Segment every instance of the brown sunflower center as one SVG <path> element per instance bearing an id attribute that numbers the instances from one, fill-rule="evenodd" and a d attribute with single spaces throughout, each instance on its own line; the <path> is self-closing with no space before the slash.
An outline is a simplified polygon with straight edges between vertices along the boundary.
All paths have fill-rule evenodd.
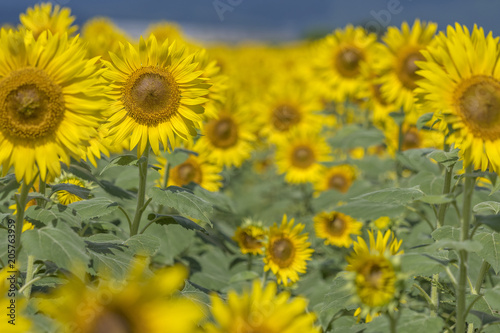
<path id="1" fill-rule="evenodd" d="M 130 116 L 139 124 L 149 126 L 155 126 L 168 120 L 177 113 L 180 102 L 180 90 L 173 76 L 167 69 L 155 67 L 143 67 L 131 74 L 124 87 L 122 93 L 124 106 Z"/>
<path id="2" fill-rule="evenodd" d="M 401 64 L 398 72 L 398 76 L 403 86 L 410 90 L 414 90 L 417 86 L 416 81 L 422 78 L 415 72 L 419 70 L 419 68 L 415 63 L 415 61 L 421 61 L 425 60 L 422 54 L 418 51 L 414 51 L 405 56 Z"/>
<path id="3" fill-rule="evenodd" d="M 364 60 L 363 53 L 358 48 L 352 47 L 346 47 L 338 52 L 335 61 L 336 69 L 343 77 L 350 78 L 357 76 L 360 72 L 360 63 Z"/>
<path id="4" fill-rule="evenodd" d="M 500 82 L 490 77 L 482 76 L 476 76 L 465 82 L 457 89 L 456 98 L 458 102 L 459 110 L 463 120 L 475 135 L 487 139 L 494 140 L 500 137 Z"/>
<path id="5" fill-rule="evenodd" d="M 306 146 L 298 146 L 293 150 L 292 159 L 292 164 L 296 167 L 305 169 L 306 168 L 310 167 L 315 161 L 315 155 L 313 151 L 310 147 Z"/>
<path id="6" fill-rule="evenodd" d="M 375 99 L 380 105 L 384 106 L 388 106 L 389 104 L 386 99 L 382 96 L 381 89 L 381 85 L 379 84 L 377 84 L 372 86 L 373 91 L 373 95 Z"/>
<path id="7" fill-rule="evenodd" d="M 372 264 L 368 269 L 366 273 L 366 280 L 369 285 L 374 288 L 379 289 L 381 286 L 383 279 L 383 271 L 379 265 L 377 264 Z"/>
<path id="8" fill-rule="evenodd" d="M 280 105 L 274 109 L 272 116 L 272 123 L 275 129 L 279 131 L 288 131 L 292 127 L 300 122 L 301 116 L 297 109 L 289 105 Z"/>
<path id="9" fill-rule="evenodd" d="M 285 268 L 290 266 L 294 259 L 295 253 L 295 249 L 293 243 L 289 239 L 285 238 L 282 238 L 275 240 L 271 243 L 270 250 L 273 260 L 280 268 Z"/>
<path id="10" fill-rule="evenodd" d="M 172 171 L 172 176 L 174 181 L 181 186 L 186 185 L 192 182 L 200 184 L 202 180 L 202 174 L 199 166 L 195 164 L 191 161 L 187 161 L 175 167 Z"/>
<path id="11" fill-rule="evenodd" d="M 343 234 L 347 226 L 346 222 L 339 216 L 334 216 L 333 219 L 328 220 L 328 229 L 330 233 L 331 234 L 335 236 L 339 236 Z"/>
<path id="12" fill-rule="evenodd" d="M 51 79 L 43 70 L 35 68 L 24 68 L 11 73 L 0 81 L 0 118 L 3 120 L 0 123 L 0 130 L 4 136 L 12 140 L 20 140 L 26 144 L 30 142 L 46 139 L 54 135 L 64 117 L 65 109 L 65 104 L 61 88 L 57 84 L 53 83 Z"/>
<path id="13" fill-rule="evenodd" d="M 345 191 L 347 186 L 348 186 L 348 181 L 344 175 L 336 174 L 330 177 L 328 181 L 328 188 L 331 189 L 335 189 L 339 191 L 343 192 Z"/>
<path id="14" fill-rule="evenodd" d="M 243 232 L 241 236 L 241 240 L 245 248 L 250 249 L 257 249 L 262 247 L 262 243 L 260 240 L 245 232 Z"/>
<path id="15" fill-rule="evenodd" d="M 134 331 L 132 326 L 128 319 L 123 315 L 117 312 L 107 311 L 98 317 L 91 332 L 94 333 L 133 333 Z"/>
<path id="16" fill-rule="evenodd" d="M 419 148 L 421 143 L 421 139 L 419 134 L 416 129 L 411 129 L 405 133 L 403 139 L 403 143 L 402 148 L 403 152 L 405 150 Z"/>
<path id="17" fill-rule="evenodd" d="M 208 138 L 214 146 L 219 148 L 226 149 L 231 147 L 235 145 L 238 141 L 238 126 L 231 117 L 222 117 L 220 118 L 209 122 L 206 127 L 206 133 Z"/>

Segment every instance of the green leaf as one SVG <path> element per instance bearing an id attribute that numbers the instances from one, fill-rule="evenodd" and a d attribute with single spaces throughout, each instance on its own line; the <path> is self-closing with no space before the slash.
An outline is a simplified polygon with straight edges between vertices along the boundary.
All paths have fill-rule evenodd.
<path id="1" fill-rule="evenodd" d="M 424 192 L 421 191 L 419 185 L 411 188 L 389 188 L 369 193 L 353 198 L 354 199 L 362 199 L 374 202 L 386 202 L 403 205 L 407 204 L 424 196 Z"/>
<path id="2" fill-rule="evenodd" d="M 426 113 L 419 117 L 416 124 L 417 129 L 420 130 L 431 120 L 432 120 L 434 113 L 432 112 L 428 112 L 430 113 Z"/>
<path id="3" fill-rule="evenodd" d="M 131 199 L 135 196 L 134 195 L 122 188 L 115 185 L 109 181 L 105 180 L 101 180 L 101 181 L 97 183 L 108 193 L 116 197 L 123 199 Z"/>
<path id="4" fill-rule="evenodd" d="M 350 216 L 357 219 L 373 220 L 382 216 L 396 217 L 402 214 L 404 210 L 404 207 L 390 203 L 385 203 L 373 202 L 366 200 L 356 200 L 340 206 L 334 208 L 335 211 L 341 212 Z"/>
<path id="5" fill-rule="evenodd" d="M 455 201 L 454 197 L 450 195 L 425 195 L 417 200 L 430 204 L 438 204 L 449 203 Z"/>
<path id="6" fill-rule="evenodd" d="M 401 310 L 400 318 L 398 319 L 396 331 L 399 333 L 413 333 L 418 332 L 435 333 L 442 332 L 444 322 L 442 318 L 438 317 L 431 317 L 426 313 L 415 312 L 405 308 Z M 373 333 L 390 332 L 389 319 L 385 316 L 378 316 L 366 326 L 365 333 Z"/>
<path id="7" fill-rule="evenodd" d="M 134 253 L 142 255 L 153 256 L 157 253 L 160 247 L 160 242 L 157 236 L 139 234 L 141 235 L 135 235 L 130 238 L 123 243 L 132 249 Z"/>
<path id="8" fill-rule="evenodd" d="M 23 250 L 29 255 L 34 255 L 37 260 L 50 260 L 60 267 L 69 270 L 75 269 L 75 265 L 87 265 L 89 258 L 85 249 L 85 244 L 82 238 L 81 238 L 66 225 L 58 225 L 58 228 L 48 226 L 40 229 L 28 230 L 23 233 Z"/>
<path id="9" fill-rule="evenodd" d="M 91 190 L 77 185 L 64 183 L 59 184 L 51 185 L 46 185 L 52 188 L 52 193 L 48 196 L 52 196 L 55 193 L 61 191 L 65 191 L 77 196 L 82 199 L 86 199 L 88 198 Z"/>
<path id="10" fill-rule="evenodd" d="M 426 155 L 434 149 L 424 148 L 426 149 L 410 149 L 396 154 L 396 158 L 403 166 L 416 172 L 426 171 L 439 175 L 441 174 L 439 167 L 436 163 L 431 162 L 429 158 L 428 159 Z"/>
<path id="11" fill-rule="evenodd" d="M 404 121 L 405 116 L 404 112 L 398 111 L 400 112 L 393 112 L 389 113 L 389 116 L 394 119 L 394 120 L 398 126 L 402 124 Z"/>
<path id="12" fill-rule="evenodd" d="M 448 226 L 444 226 L 439 228 L 432 232 L 431 236 L 436 240 L 438 241 L 444 239 L 450 239 L 458 241 L 460 238 L 460 229 L 454 227 Z"/>
<path id="13" fill-rule="evenodd" d="M 189 155 L 194 152 L 183 149 L 176 148 L 172 153 L 167 153 L 165 156 L 171 168 L 175 167 L 183 163 L 188 159 Z"/>
<path id="14" fill-rule="evenodd" d="M 148 219 L 158 224 L 163 225 L 177 224 L 188 230 L 197 230 L 202 232 L 208 234 L 206 230 L 202 227 L 193 221 L 189 219 L 182 216 L 174 215 L 162 215 L 152 213 L 148 215 Z"/>
<path id="15" fill-rule="evenodd" d="M 450 167 L 456 164 L 456 163 L 459 159 L 459 154 L 458 156 L 459 149 L 457 148 L 448 152 L 441 150 L 435 150 L 428 154 L 427 157 L 433 159 L 437 162 L 447 167 Z"/>
<path id="16" fill-rule="evenodd" d="M 481 257 L 481 258 L 488 262 L 497 274 L 500 270 L 500 234 L 496 232 L 492 231 L 493 232 L 478 232 L 474 235 L 473 239 L 481 244 L 482 244 L 482 249 L 476 253 Z"/>
<path id="17" fill-rule="evenodd" d="M 0 198 L 2 200 L 6 198 L 10 192 L 11 192 L 18 189 L 20 184 L 17 182 L 14 174 L 9 174 L 4 177 L 0 178 L 0 192 L 2 195 Z"/>
<path id="18" fill-rule="evenodd" d="M 259 274 L 253 271 L 245 271 L 237 273 L 230 278 L 229 283 L 229 284 L 233 284 L 237 282 L 247 281 L 257 279 L 260 277 Z"/>
<path id="19" fill-rule="evenodd" d="M 76 227 L 80 227 L 82 218 L 74 208 L 60 204 L 58 204 L 53 206 L 48 209 L 45 209 L 39 206 L 32 206 L 27 209 L 25 214 L 28 221 L 35 224 L 39 223 L 45 225 L 59 221 L 59 220 L 64 221 Z"/>
<path id="20" fill-rule="evenodd" d="M 485 201 L 475 205 L 473 208 L 474 213 L 487 214 L 498 214 L 500 211 L 500 204 L 499 202 L 491 201 Z"/>
<path id="21" fill-rule="evenodd" d="M 90 258 L 91 258 L 94 270 L 98 274 L 110 275 L 118 279 L 124 279 L 126 276 L 130 268 L 130 263 L 133 253 L 123 242 L 121 239 L 114 235 L 110 234 L 98 234 L 85 238 L 84 238 Z"/>
<path id="22" fill-rule="evenodd" d="M 428 250 L 430 251 L 442 249 L 452 249 L 457 251 L 464 250 L 470 252 L 479 252 L 484 248 L 480 242 L 474 240 L 458 241 L 451 240 L 447 239 L 443 239 L 436 242 L 428 246 Z"/>
<path id="23" fill-rule="evenodd" d="M 231 199 L 227 197 L 224 193 L 218 192 L 212 192 L 205 189 L 197 185 L 194 189 L 194 194 L 206 201 L 210 203 L 214 206 L 224 211 L 229 213 L 234 212 L 234 210 Z"/>
<path id="24" fill-rule="evenodd" d="M 500 323 L 500 317 L 495 316 L 482 312 L 474 310 L 470 310 L 469 314 L 470 313 L 476 316 L 480 319 L 482 325 L 485 325 L 495 323 Z"/>
<path id="25" fill-rule="evenodd" d="M 476 223 L 478 223 L 486 225 L 492 229 L 498 232 L 500 232 L 500 215 L 475 215 L 475 219 Z"/>
<path id="26" fill-rule="evenodd" d="M 212 224 L 209 217 L 213 210 L 211 204 L 184 189 L 170 186 L 165 189 L 161 189 L 156 187 L 151 188 L 149 192 L 153 201 L 162 205 L 176 209 L 180 214 L 185 215 L 194 219 L 198 219 L 212 226 Z"/>
<path id="27" fill-rule="evenodd" d="M 104 216 L 113 212 L 118 208 L 118 204 L 115 202 L 103 197 L 99 198 L 94 198 L 87 200 L 79 201 L 70 204 L 67 206 L 77 211 L 80 216 L 84 219 L 89 219 Z"/>
<path id="28" fill-rule="evenodd" d="M 170 265 L 174 263 L 174 259 L 189 248 L 193 242 L 194 238 L 194 232 L 185 229 L 178 225 L 173 225 L 163 226 L 154 224 L 145 231 L 143 235 L 156 236 L 160 243 L 160 247 L 154 258 L 163 264 L 161 265 Z"/>
<path id="29" fill-rule="evenodd" d="M 348 286 L 348 282 L 341 276 L 337 276 L 331 283 L 331 287 L 329 291 L 325 294 L 324 298 L 324 302 L 316 305 L 313 309 L 319 316 L 319 320 L 324 330 L 326 330 L 331 320 L 336 313 L 344 309 L 353 309 L 357 307 L 351 304 L 351 300 L 353 296 L 352 291 Z"/>
<path id="30" fill-rule="evenodd" d="M 127 154 L 125 155 L 121 155 L 114 158 L 101 170 L 100 175 L 101 175 L 107 170 L 114 167 L 121 166 L 127 166 L 132 165 L 136 166 L 138 162 L 138 158 L 134 155 Z"/>
<path id="31" fill-rule="evenodd" d="M 343 127 L 337 132 L 333 138 L 329 140 L 330 144 L 336 148 L 349 149 L 360 147 L 365 148 L 378 145 L 383 143 L 385 139 L 383 132 L 375 128 L 367 129 L 357 125 L 348 125 Z"/>

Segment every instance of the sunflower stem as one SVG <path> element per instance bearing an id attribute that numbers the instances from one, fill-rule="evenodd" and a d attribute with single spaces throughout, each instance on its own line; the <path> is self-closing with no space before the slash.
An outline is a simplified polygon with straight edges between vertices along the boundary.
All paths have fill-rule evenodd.
<path id="1" fill-rule="evenodd" d="M 262 278 L 261 284 L 262 286 L 262 288 L 264 288 L 266 284 L 267 279 L 269 275 L 269 271 L 271 270 L 266 270 L 268 271 L 264 271 Z"/>
<path id="2" fill-rule="evenodd" d="M 453 165 L 449 167 L 445 167 L 445 179 L 442 192 L 443 195 L 446 195 L 450 193 L 452 174 L 453 176 L 453 171 L 454 165 Z M 446 212 L 449 205 L 448 203 L 444 203 L 439 206 L 437 218 L 437 228 L 439 228 L 443 226 Z M 448 152 L 450 148 L 449 144 L 445 144 L 444 149 L 444 151 Z"/>
<path id="3" fill-rule="evenodd" d="M 29 283 L 33 280 L 34 272 L 34 256 L 32 255 L 28 255 L 27 271 L 26 276 L 25 284 L 26 288 L 24 290 L 24 294 L 27 299 L 29 299 L 31 292 L 32 287 L 32 283 Z"/>
<path id="4" fill-rule="evenodd" d="M 438 288 L 439 278 L 439 274 L 433 274 L 432 276 L 431 289 L 431 295 L 430 295 L 432 307 L 431 306 L 431 311 L 430 316 L 432 317 L 436 317 L 438 312 L 439 304 L 439 297 Z"/>
<path id="5" fill-rule="evenodd" d="M 148 166 L 150 146 L 148 143 L 143 153 L 142 157 L 145 157 L 138 163 L 139 171 L 139 188 L 137 196 L 137 204 L 134 219 L 132 223 L 132 227 L 130 231 L 130 236 L 135 236 L 138 232 L 142 215 L 145 209 L 145 197 L 147 177 Z"/>
<path id="6" fill-rule="evenodd" d="M 24 181 L 23 181 L 20 194 L 16 196 L 16 200 L 17 208 L 16 206 L 17 214 L 16 212 L 15 235 L 15 240 L 14 244 L 15 252 L 15 260 L 17 263 L 18 256 L 22 245 L 21 242 L 21 237 L 23 226 L 24 221 L 25 209 L 27 203 L 27 199 L 29 191 L 33 184 L 34 180 L 33 180 L 28 184 Z"/>
<path id="7" fill-rule="evenodd" d="M 487 261 L 483 260 L 482 263 L 479 274 L 478 278 L 477 278 L 473 292 L 473 294 L 480 294 L 481 288 L 486 275 L 488 273 L 491 266 Z"/>
<path id="8" fill-rule="evenodd" d="M 389 320 L 390 324 L 390 332 L 392 333 L 396 333 L 397 331 L 397 318 L 393 315 L 389 313 L 387 313 L 387 316 Z"/>
<path id="9" fill-rule="evenodd" d="M 455 332 L 462 333 L 466 330 L 466 317 L 465 319 L 466 304 L 467 267 L 468 255 L 467 250 L 459 250 L 459 276 L 456 295 L 456 323 Z M 465 173 L 470 176 L 465 177 L 464 192 L 464 200 L 462 212 L 461 227 L 461 235 L 460 239 L 463 243 L 469 239 L 469 234 L 471 215 L 472 198 L 474 187 L 475 179 L 469 175 L 473 172 L 472 163 L 466 169 Z"/>
<path id="10" fill-rule="evenodd" d="M 253 256 L 251 253 L 248 253 L 247 256 L 247 270 L 250 271 L 251 271 L 252 268 Z"/>
<path id="11" fill-rule="evenodd" d="M 404 136 L 403 135 L 403 127 L 404 121 L 403 121 L 399 124 L 398 139 L 398 145 L 396 157 L 396 170 L 398 183 L 402 176 L 403 166 L 401 162 L 398 159 L 398 155 L 402 152 Z"/>
<path id="12" fill-rule="evenodd" d="M 42 194 L 45 198 L 46 192 L 46 182 L 44 181 L 40 178 L 39 183 L 39 193 Z M 46 200 L 40 199 L 38 199 L 37 202 L 38 206 L 40 206 L 43 208 L 47 207 L 46 206 Z"/>

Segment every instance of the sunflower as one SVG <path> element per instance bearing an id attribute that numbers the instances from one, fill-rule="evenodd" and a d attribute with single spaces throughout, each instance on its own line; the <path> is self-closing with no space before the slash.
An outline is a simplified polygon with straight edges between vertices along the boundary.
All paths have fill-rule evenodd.
<path id="1" fill-rule="evenodd" d="M 496 66 L 500 57 L 500 49 L 498 45 L 498 38 L 493 38 L 491 31 L 486 37 L 482 28 L 474 27 L 472 33 L 464 26 L 456 24 L 454 29 L 449 25 L 446 36 L 443 32 L 437 38 L 437 44 L 422 53 L 426 60 L 416 64 L 422 69 L 417 73 L 424 78 L 417 82 L 419 88 L 415 91 L 423 98 L 423 106 L 429 110 L 434 111 L 437 117 L 441 120 L 439 124 L 441 131 L 448 133 L 448 143 L 453 144 L 459 148 L 464 161 L 464 168 L 472 163 L 474 167 L 485 171 L 489 166 L 493 172 L 500 172 L 500 66 Z"/>
<path id="2" fill-rule="evenodd" d="M 185 40 L 182 30 L 178 25 L 172 22 L 164 21 L 158 22 L 152 24 L 148 27 L 146 35 L 154 35 L 159 43 L 162 43 L 167 40 L 174 41 L 180 41 L 184 42 Z"/>
<path id="3" fill-rule="evenodd" d="M 201 132 L 203 134 L 195 144 L 195 150 L 207 154 L 209 160 L 219 166 L 232 167 L 230 166 L 240 167 L 245 160 L 249 159 L 252 151 L 254 142 L 256 138 L 253 132 L 253 125 L 247 113 L 243 112 L 239 104 L 234 98 L 230 98 L 224 105 L 224 109 L 220 111 L 216 119 L 209 120 L 203 127 Z"/>
<path id="4" fill-rule="evenodd" d="M 418 69 L 416 61 L 424 60 L 422 52 L 432 41 L 438 26 L 434 23 L 421 22 L 417 19 L 410 30 L 408 23 L 403 22 L 400 30 L 395 27 L 388 27 L 387 32 L 383 38 L 386 46 L 380 46 L 387 49 L 385 57 L 378 57 L 375 66 L 380 76 L 378 81 L 382 95 L 388 101 L 402 107 L 406 114 L 413 110 L 414 102 L 414 96 L 413 91 L 417 86 L 417 81 L 422 78 L 416 73 Z"/>
<path id="5" fill-rule="evenodd" d="M 369 246 L 359 235 L 354 245 L 354 252 L 347 257 L 348 264 L 346 269 L 350 274 L 347 275 L 352 280 L 356 301 L 361 304 L 361 311 L 357 312 L 362 316 L 368 316 L 373 317 L 376 313 L 387 310 L 391 311 L 396 307 L 399 300 L 401 288 L 402 279 L 399 275 L 399 261 L 397 256 L 403 253 L 400 249 L 402 242 L 397 240 L 392 232 L 388 230 L 384 235 L 378 230 L 376 240 L 372 231 L 369 231 Z"/>
<path id="6" fill-rule="evenodd" d="M 318 134 L 294 131 L 290 136 L 288 140 L 282 142 L 277 145 L 276 158 L 276 163 L 280 173 L 286 173 L 285 180 L 290 183 L 298 183 L 315 182 L 319 180 L 325 168 L 321 163 L 329 161 L 330 148 L 324 139 Z"/>
<path id="7" fill-rule="evenodd" d="M 433 129 L 422 129 L 418 130 L 416 126 L 405 121 L 402 127 L 401 150 L 404 151 L 411 149 L 430 148 L 442 149 L 444 142 L 444 134 L 442 131 Z M 399 143 L 399 126 L 391 119 L 388 118 L 383 129 L 388 152 L 394 156 L 394 155 L 398 149 Z"/>
<path id="8" fill-rule="evenodd" d="M 252 291 L 245 290 L 242 295 L 238 295 L 234 290 L 228 292 L 227 302 L 225 302 L 216 294 L 211 294 L 211 301 L 212 305 L 211 309 L 214 320 L 214 323 L 207 323 L 204 328 L 209 333 L 261 332 L 270 333 L 317 333 L 321 332 L 320 328 L 314 325 L 316 318 L 315 314 L 307 311 L 307 300 L 300 297 L 291 298 L 290 292 L 286 292 L 277 293 L 277 284 L 270 282 L 264 289 L 258 281 L 254 281 Z"/>
<path id="9" fill-rule="evenodd" d="M 25 219 L 23 222 L 22 232 L 26 231 L 27 230 L 32 230 L 34 229 L 34 225 L 27 220 Z M 38 205 L 37 199 L 32 199 L 27 202 L 24 210 L 26 211 L 29 207 Z M 35 181 L 33 187 L 29 189 L 29 193 L 38 192 L 39 190 L 38 182 Z M 18 204 L 14 203 L 8 207 L 9 209 L 13 210 L 12 216 L 13 215 L 17 215 L 17 205 Z M 19 186 L 17 194 L 21 193 L 21 190 L 22 186 Z"/>
<path id="10" fill-rule="evenodd" d="M 34 6 L 33 8 L 28 8 L 26 14 L 20 14 L 20 22 L 22 23 L 22 27 L 32 32 L 35 39 L 37 39 L 43 31 L 49 31 L 53 34 L 60 34 L 67 33 L 68 35 L 72 35 L 77 31 L 78 27 L 72 25 L 76 17 L 71 16 L 71 10 L 68 8 L 61 8 L 58 4 L 53 7 L 52 3 L 43 3 Z"/>
<path id="11" fill-rule="evenodd" d="M 279 228 L 276 223 L 270 228 L 269 232 L 268 241 L 265 247 L 264 268 L 266 272 L 270 270 L 277 276 L 278 283 L 287 286 L 299 280 L 298 273 L 306 273 L 306 261 L 310 259 L 314 250 L 310 248 L 311 243 L 307 242 L 308 233 L 301 234 L 305 226 L 304 224 L 298 224 L 294 226 L 294 221 L 293 217 L 288 223 L 286 215 L 284 215 Z"/>
<path id="12" fill-rule="evenodd" d="M 356 178 L 356 169 L 352 166 L 348 164 L 344 164 L 338 165 L 325 170 L 319 179 L 315 183 L 315 190 L 319 192 L 330 190 L 336 190 L 342 193 L 346 193 L 349 189 Z"/>
<path id="13" fill-rule="evenodd" d="M 84 189 L 89 189 L 91 184 L 86 183 L 81 179 L 77 177 L 70 174 L 64 174 L 64 176 L 57 180 L 57 184 L 69 184 L 74 185 L 80 187 Z M 57 200 L 63 205 L 68 205 L 74 202 L 77 202 L 83 200 L 82 198 L 65 190 L 60 190 L 62 191 L 57 191 Z"/>
<path id="14" fill-rule="evenodd" d="M 232 239 L 236 241 L 238 244 L 242 253 L 245 254 L 249 253 L 253 255 L 263 254 L 264 240 L 266 235 L 266 231 L 260 222 L 254 222 L 250 220 L 245 220 L 242 226 L 238 227 Z"/>
<path id="15" fill-rule="evenodd" d="M 391 224 L 391 219 L 387 216 L 382 216 L 377 219 L 373 221 L 373 225 L 378 229 L 380 230 L 384 230 L 389 228 Z"/>
<path id="16" fill-rule="evenodd" d="M 61 332 L 79 332 L 83 333 L 100 332 L 129 332 L 133 333 L 146 332 L 176 332 L 181 333 L 198 332 L 197 324 L 203 317 L 203 310 L 192 301 L 186 298 L 178 296 L 177 291 L 184 284 L 184 280 L 187 276 L 187 269 L 180 264 L 154 272 L 153 277 L 145 277 L 137 271 L 137 266 L 132 269 L 128 282 L 109 279 L 101 279 L 97 287 L 90 287 L 75 278 L 39 301 L 39 308 L 41 312 L 53 317 L 60 326 Z"/>
<path id="17" fill-rule="evenodd" d="M 177 186 L 181 187 L 187 185 L 192 182 L 209 191 L 216 192 L 222 187 L 222 177 L 220 174 L 222 171 L 222 167 L 215 165 L 210 162 L 205 154 L 198 154 L 198 156 L 191 154 L 184 162 L 169 169 L 168 179 L 166 181 L 165 177 L 167 177 L 166 170 L 168 167 L 168 160 L 162 156 L 157 156 L 157 164 L 161 169 L 159 170 L 160 178 L 157 182 L 158 185 L 162 187 L 171 186 Z"/>
<path id="18" fill-rule="evenodd" d="M 126 43 L 129 39 L 125 32 L 121 31 L 111 20 L 105 17 L 95 17 L 85 23 L 82 29 L 81 36 L 83 41 L 85 41 L 88 51 L 90 57 L 100 56 L 104 59 L 110 61 L 109 52 L 117 53 L 120 49 L 119 43 Z"/>
<path id="19" fill-rule="evenodd" d="M 363 67 L 368 65 L 372 61 L 372 57 L 377 38 L 375 34 L 366 32 L 363 28 L 349 25 L 342 29 L 338 29 L 332 34 L 326 37 L 318 48 L 317 67 L 319 73 L 319 77 L 324 86 L 328 89 L 328 94 L 330 98 L 338 102 L 344 102 L 347 98 L 355 95 L 357 91 L 364 88 L 363 86 L 367 84 L 362 75 Z"/>
<path id="20" fill-rule="evenodd" d="M 360 235 L 363 224 L 349 216 L 339 212 L 329 212 L 331 213 L 322 212 L 314 217 L 314 226 L 317 237 L 325 239 L 325 245 L 331 245 L 349 248 L 353 242 L 352 235 Z"/>
<path id="21" fill-rule="evenodd" d="M 13 164 L 18 182 L 22 179 L 29 183 L 39 173 L 42 180 L 58 176 L 61 171 L 61 161 L 69 166 L 71 156 L 79 160 L 81 151 L 96 134 L 96 130 L 102 120 L 101 110 L 107 108 L 104 94 L 107 89 L 103 84 L 101 72 L 95 64 L 97 59 L 85 60 L 86 52 L 77 38 L 68 39 L 67 35 L 53 35 L 49 32 L 42 32 L 36 41 L 30 32 L 17 32 L 0 30 L 0 140 L 2 144 L 0 151 L 0 160 L 4 176 Z"/>
<path id="22" fill-rule="evenodd" d="M 175 145 L 177 138 L 187 140 L 191 137 L 197 135 L 196 129 L 197 125 L 201 121 L 204 110 L 203 104 L 207 101 L 206 97 L 210 85 L 206 78 L 200 78 L 203 72 L 196 70 L 198 64 L 193 61 L 195 54 L 187 54 L 185 47 L 168 41 L 158 44 L 155 36 L 150 36 L 146 41 L 141 37 L 138 50 L 130 43 L 121 46 L 118 54 L 110 53 L 112 62 L 102 61 L 109 70 L 104 73 L 105 77 L 114 81 L 110 95 L 114 98 L 109 108 L 112 114 L 108 120 L 109 135 L 113 137 L 113 142 L 119 142 L 130 136 L 130 151 L 138 145 L 137 154 L 142 155 L 149 143 L 154 153 L 158 156 L 160 140 L 165 149 Z"/>

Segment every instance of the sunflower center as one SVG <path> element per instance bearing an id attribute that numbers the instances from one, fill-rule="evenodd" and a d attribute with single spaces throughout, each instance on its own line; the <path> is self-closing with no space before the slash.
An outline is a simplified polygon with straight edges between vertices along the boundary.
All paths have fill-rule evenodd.
<path id="1" fill-rule="evenodd" d="M 310 167 L 315 161 L 315 157 L 314 153 L 310 147 L 306 146 L 300 146 L 296 148 L 295 148 L 292 155 L 292 164 L 296 167 L 305 169 L 306 168 Z"/>
<path id="2" fill-rule="evenodd" d="M 256 238 L 252 236 L 245 232 L 241 235 L 241 239 L 243 244 L 245 248 L 250 249 L 257 249 L 261 247 L 262 247 L 262 243 Z"/>
<path id="3" fill-rule="evenodd" d="M 376 102 L 377 100 L 379 104 L 383 106 L 388 106 L 389 104 L 385 98 L 384 99 L 381 93 L 381 85 L 377 84 L 372 86 L 373 92 L 373 97 L 374 95 Z"/>
<path id="4" fill-rule="evenodd" d="M 342 175 L 334 175 L 330 177 L 328 181 L 328 188 L 331 189 L 335 189 L 340 191 L 344 191 L 345 188 L 348 184 L 348 182 L 346 178 Z"/>
<path id="5" fill-rule="evenodd" d="M 272 122 L 274 127 L 279 131 L 288 131 L 292 127 L 300 122 L 301 116 L 297 109 L 291 106 L 287 105 L 280 105 L 274 109 L 272 116 Z"/>
<path id="6" fill-rule="evenodd" d="M 415 72 L 420 69 L 415 63 L 415 61 L 422 61 L 426 59 L 422 55 L 419 51 L 415 51 L 408 54 L 404 59 L 401 64 L 400 70 L 398 71 L 398 76 L 404 87 L 411 90 L 415 89 L 417 86 L 416 81 L 422 78 Z"/>
<path id="7" fill-rule="evenodd" d="M 106 312 L 98 317 L 93 328 L 92 333 L 133 333 L 133 329 L 130 324 L 129 320 L 126 317 L 119 313 L 113 312 Z"/>
<path id="8" fill-rule="evenodd" d="M 272 255 L 273 260 L 279 267 L 284 268 L 289 267 L 293 261 L 295 253 L 295 249 L 293 244 L 290 240 L 285 238 L 280 239 L 276 240 L 271 244 L 270 252 Z"/>
<path id="9" fill-rule="evenodd" d="M 346 228 L 346 222 L 338 216 L 334 216 L 334 218 L 328 221 L 328 229 L 332 235 L 337 236 L 342 235 L 344 232 Z"/>
<path id="10" fill-rule="evenodd" d="M 175 181 L 182 186 L 188 184 L 192 182 L 199 184 L 201 183 L 202 177 L 201 171 L 198 166 L 189 161 L 187 161 L 174 168 L 173 176 Z"/>
<path id="11" fill-rule="evenodd" d="M 0 130 L 5 137 L 12 140 L 20 140 L 26 144 L 35 141 L 46 139 L 54 135 L 64 117 L 65 109 L 65 104 L 61 88 L 57 84 L 53 83 L 51 79 L 43 70 L 34 68 L 24 68 L 11 73 L 0 81 L 0 117 L 2 121 L 0 124 Z"/>
<path id="12" fill-rule="evenodd" d="M 345 77 L 350 78 L 357 76 L 360 72 L 360 63 L 363 59 L 363 55 L 361 51 L 354 47 L 347 47 L 338 52 L 335 63 L 337 69 L 340 74 Z"/>
<path id="13" fill-rule="evenodd" d="M 129 115 L 139 124 L 149 126 L 154 126 L 167 121 L 177 113 L 180 103 L 180 90 L 173 76 L 167 69 L 155 67 L 143 67 L 131 74 L 126 83 L 122 92 L 124 105 Z"/>
<path id="14" fill-rule="evenodd" d="M 366 280 L 369 285 L 374 288 L 378 289 L 380 288 L 383 276 L 383 272 L 381 268 L 381 267 L 376 264 L 375 264 L 368 268 L 369 269 L 366 276 Z"/>
<path id="15" fill-rule="evenodd" d="M 235 145 L 238 141 L 238 127 L 234 120 L 228 117 L 224 117 L 217 120 L 213 120 L 207 124 L 207 135 L 212 144 L 216 147 L 226 149 L 231 147 Z"/>
<path id="16" fill-rule="evenodd" d="M 403 141 L 402 150 L 414 149 L 420 147 L 420 137 L 419 133 L 415 130 L 411 129 L 405 133 L 404 136 Z"/>
<path id="17" fill-rule="evenodd" d="M 468 81 L 464 82 L 463 86 L 458 88 L 456 100 L 458 101 L 459 109 L 464 122 L 466 123 L 474 134 L 480 137 L 487 139 L 494 140 L 500 137 L 500 82 L 490 77 L 482 76 L 476 76 Z"/>

